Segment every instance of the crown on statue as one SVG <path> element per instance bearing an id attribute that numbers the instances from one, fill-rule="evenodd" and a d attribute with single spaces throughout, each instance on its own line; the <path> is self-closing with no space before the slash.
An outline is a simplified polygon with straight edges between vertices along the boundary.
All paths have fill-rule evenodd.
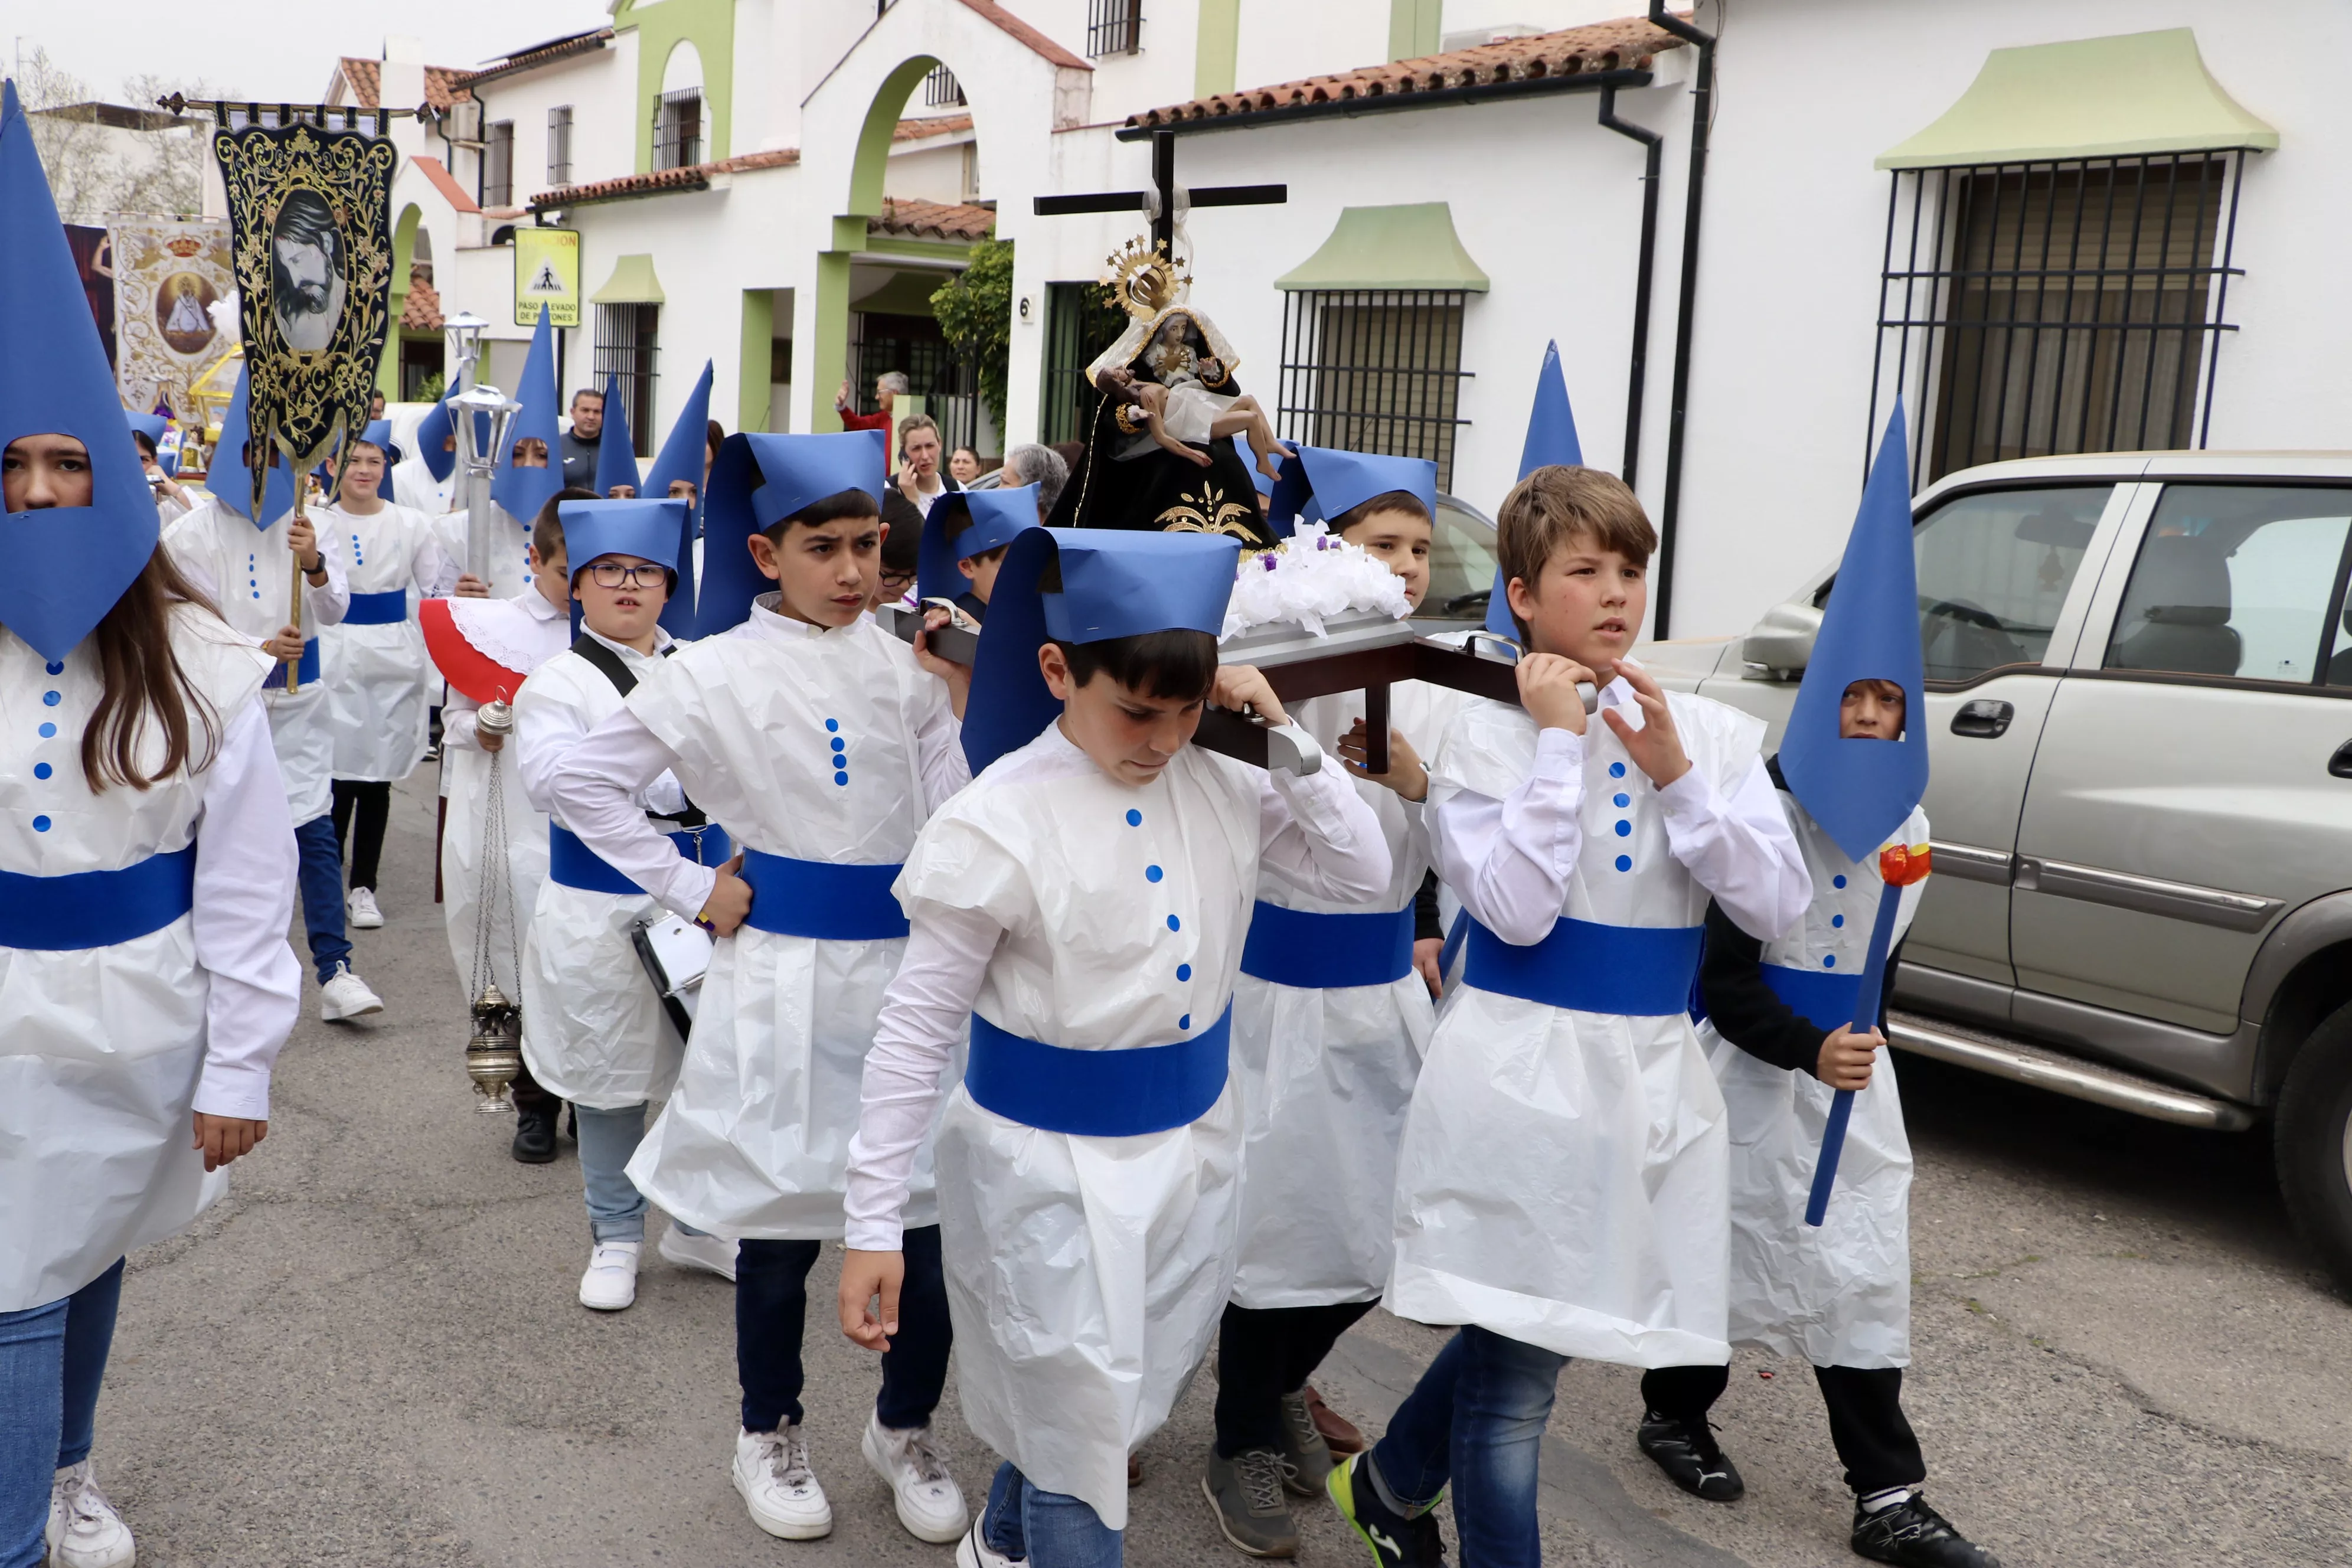
<path id="1" fill-rule="evenodd" d="M 1107 258 L 1105 273 L 1099 280 L 1129 316 L 1147 320 L 1180 301 L 1192 280 L 1189 275 L 1178 275 L 1162 243 L 1139 236 L 1130 239 Z"/>

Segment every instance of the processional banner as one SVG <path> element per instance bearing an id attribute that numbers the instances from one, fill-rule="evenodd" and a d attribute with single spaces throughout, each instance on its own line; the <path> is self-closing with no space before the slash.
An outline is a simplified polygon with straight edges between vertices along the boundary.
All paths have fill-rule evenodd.
<path id="1" fill-rule="evenodd" d="M 154 411 L 160 399 L 184 423 L 202 418 L 191 388 L 234 347 L 234 339 L 217 330 L 210 308 L 234 292 L 227 223 L 222 219 L 176 220 L 123 216 L 110 226 L 120 395 L 124 406 L 142 412 Z"/>

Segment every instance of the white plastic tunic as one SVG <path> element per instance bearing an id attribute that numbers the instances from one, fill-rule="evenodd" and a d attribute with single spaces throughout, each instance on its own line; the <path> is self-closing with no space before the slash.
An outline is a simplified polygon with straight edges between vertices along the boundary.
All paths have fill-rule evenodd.
<path id="1" fill-rule="evenodd" d="M 629 798 L 667 768 L 699 806 L 745 847 L 794 859 L 873 865 L 903 862 L 926 816 L 969 778 L 945 684 L 918 666 L 911 649 L 869 620 L 826 631 L 775 614 L 770 595 L 733 633 L 697 642 L 652 670 L 618 713 L 573 748 L 552 784 L 552 798 L 567 823 L 608 861 L 635 879 L 630 847 L 677 871 L 645 879 L 678 914 L 694 915 L 707 897 L 710 874 L 688 867 Z M 828 1239 L 843 1236 L 843 1173 L 876 1018 L 906 940 L 818 940 L 746 926 L 715 944 L 677 1084 L 627 1168 L 637 1188 L 673 1217 L 727 1238 Z M 936 1221 L 928 1168 L 919 1176 L 912 1225 Z"/>
<path id="2" fill-rule="evenodd" d="M 490 540 L 488 587 L 491 598 L 513 598 L 532 588 L 536 577 L 529 563 L 530 532 L 528 520 L 518 520 L 494 502 L 486 502 Z M 469 512 L 462 510 L 444 514 L 432 521 L 435 533 L 445 555 L 461 572 L 467 570 Z"/>
<path id="3" fill-rule="evenodd" d="M 289 540 L 292 512 L 284 514 L 266 530 L 210 500 L 166 529 L 162 541 L 184 573 L 210 596 L 230 626 L 257 641 L 267 640 L 289 624 L 295 569 Z M 293 819 L 299 826 L 327 814 L 331 807 L 334 738 L 322 658 L 320 679 L 304 682 L 289 696 L 281 680 L 262 693 Z M 341 621 L 350 594 L 342 550 L 331 533 L 318 528 L 318 545 L 328 580 L 323 586 L 304 582 L 302 628 L 306 639 Z"/>
<path id="4" fill-rule="evenodd" d="M 1235 983 L 1232 1062 L 1244 1123 L 1240 1249 L 1232 1300 L 1246 1309 L 1290 1308 L 1376 1300 L 1390 1274 L 1397 1150 L 1414 1083 L 1435 1022 L 1434 1006 L 1421 975 L 1411 973 L 1387 984 L 1326 989 L 1298 988 L 1241 973 Z M 1373 900 L 1350 904 L 1303 893 L 1276 870 L 1261 875 L 1256 899 L 1297 910 L 1353 913 L 1409 910 L 1431 861 L 1421 805 L 1380 784 L 1358 779 L 1354 787 L 1377 816 L 1393 865 L 1389 886 Z M 1408 681 L 1391 687 L 1391 723 L 1423 758 L 1433 757 L 1447 722 L 1466 699 L 1445 688 Z M 1286 705 L 1293 720 L 1314 735 L 1335 769 L 1338 742 L 1364 713 L 1361 693 L 1344 693 Z"/>
<path id="5" fill-rule="evenodd" d="M 321 537 L 332 536 L 345 559 L 351 595 L 402 592 L 407 603 L 398 621 L 366 625 L 337 624 L 320 632 L 323 683 L 329 694 L 333 745 L 332 777 L 356 781 L 395 781 L 404 778 L 423 755 L 428 734 L 428 677 L 438 698 L 438 677 L 431 672 L 415 615 L 415 601 L 446 594 L 457 575 L 435 538 L 430 518 L 421 511 L 390 503 L 368 516 L 322 507 L 313 520 Z"/>
<path id="6" fill-rule="evenodd" d="M 1559 1008 L 1459 983 L 1448 993 L 1409 1114 L 1399 1163 L 1396 1257 L 1385 1303 L 1401 1317 L 1435 1324 L 1470 1323 L 1559 1353 L 1644 1367 L 1726 1363 L 1727 1150 L 1722 1098 L 1685 1011 L 1632 1016 Z M 1810 887 L 1759 754 L 1763 722 L 1707 700 L 1669 694 L 1670 708 L 1693 768 L 1666 791 L 1655 789 L 1599 713 L 1579 737 L 1538 727 L 1522 710 L 1480 700 L 1454 721 L 1433 769 L 1429 808 L 1441 872 L 1471 912 L 1507 942 L 1541 941 L 1559 916 L 1620 927 L 1697 928 L 1712 891 L 1742 927 L 1779 931 L 1799 917 Z M 1601 703 L 1641 726 L 1630 688 L 1621 679 L 1602 689 Z"/>
<path id="7" fill-rule="evenodd" d="M 562 1099 L 593 1109 L 621 1109 L 667 1095 L 677 1076 L 684 1044 L 670 1024 L 635 948 L 635 927 L 665 912 L 657 899 L 644 892 L 625 895 L 565 886 L 550 877 L 539 889 L 522 952 L 522 1049 L 535 1081 Z M 516 700 L 516 753 L 521 783 L 535 810 L 552 813 L 551 778 L 561 762 L 583 735 L 623 706 L 623 698 L 607 675 L 569 649 L 539 667 Z M 685 796 L 667 773 L 633 799 L 640 808 L 669 817 L 685 808 Z M 662 658 L 599 638 L 642 680 Z"/>
<path id="8" fill-rule="evenodd" d="M 1281 779 L 1189 745 L 1139 789 L 1110 780 L 1055 727 L 993 765 L 927 826 L 897 889 L 921 934 L 879 1030 L 858 1143 L 851 1245 L 896 1246 L 894 1179 L 948 1061 L 947 1042 L 967 1009 L 1015 1035 L 1069 1049 L 1121 1050 L 1163 1044 L 1210 1029 L 1230 1003 L 1262 862 L 1281 862 L 1297 882 L 1337 902 L 1361 901 L 1387 884 L 1391 866 L 1371 813 L 1331 763 L 1315 777 Z M 1209 1111 L 1186 1125 L 1139 1136 L 1096 1137 L 1042 1131 L 981 1108 L 960 1081 L 947 1095 L 937 1137 L 939 1207 L 962 1409 L 971 1430 L 1042 1489 L 1081 1497 L 1114 1530 L 1127 1521 L 1126 1454 L 1162 1424 L 1200 1363 L 1231 1291 L 1239 1214 L 1240 1102 L 1232 1078 Z"/>
<path id="9" fill-rule="evenodd" d="M 1730 1145 L 1731 1228 L 1729 1318 L 1731 1341 L 1828 1366 L 1878 1368 L 1908 1365 L 1909 1264 L 1906 1214 L 1913 1166 L 1891 1052 L 1878 1052 L 1870 1084 L 1855 1095 L 1835 1184 L 1822 1227 L 1808 1226 L 1803 1216 L 1834 1091 L 1808 1072 L 1786 1070 L 1748 1056 L 1703 1022 L 1699 1027 L 1726 1101 Z M 1763 963 L 1821 973 L 1860 972 L 1884 885 L 1874 855 L 1868 863 L 1852 862 L 1791 797 L 1781 796 L 1813 881 L 1814 896 L 1802 921 L 1763 947 Z M 1901 942 L 1925 886 L 1914 884 L 1901 894 L 1895 940 Z M 1928 842 L 1926 814 L 1916 810 L 1898 837 L 1907 846 Z"/>
<path id="10" fill-rule="evenodd" d="M 0 627 L 0 870 L 39 878 L 121 869 L 196 845 L 194 911 L 144 935 L 109 946 L 68 950 L 0 948 L 0 1312 L 26 1310 L 68 1297 L 131 1249 L 176 1234 L 226 1189 L 225 1173 L 207 1178 L 192 1143 L 193 1112 L 266 1119 L 269 1067 L 295 1020 L 302 974 L 285 939 L 294 895 L 296 858 L 290 823 L 256 695 L 270 662 L 209 614 L 188 607 L 173 612 L 173 645 L 183 670 L 215 712 L 216 751 L 206 756 L 202 721 L 190 722 L 203 770 L 175 773 L 142 791 L 118 784 L 93 794 L 80 766 L 80 739 L 104 687 L 91 640 L 51 663 Z M 142 751 L 147 767 L 160 761 L 162 737 L 151 726 Z"/>
<path id="11" fill-rule="evenodd" d="M 447 805 L 440 849 L 446 931 L 461 984 L 470 991 L 483 885 L 481 864 L 492 756 L 480 749 L 475 728 L 479 704 L 452 689 L 444 710 L 443 773 Z M 490 943 L 492 977 L 509 999 L 521 995 L 518 958 L 548 865 L 548 820 L 528 798 L 510 738 L 499 761 L 513 919 L 502 909 L 494 919 Z M 572 638 L 568 617 L 533 587 L 506 601 L 470 601 L 456 625 L 492 661 L 528 676 L 568 647 Z"/>

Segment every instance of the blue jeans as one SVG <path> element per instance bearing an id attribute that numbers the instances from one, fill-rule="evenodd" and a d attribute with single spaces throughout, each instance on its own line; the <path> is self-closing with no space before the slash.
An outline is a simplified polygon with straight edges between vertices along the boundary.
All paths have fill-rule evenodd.
<path id="1" fill-rule="evenodd" d="M 1409 1505 L 1432 1502 L 1450 1485 L 1464 1568 L 1539 1568 L 1541 1552 L 1536 1520 L 1540 1445 L 1566 1357 L 1471 1325 L 1462 1328 L 1429 1367 L 1391 1420 L 1371 1456 L 1391 1492 Z"/>
<path id="2" fill-rule="evenodd" d="M 121 1261 L 69 1298 L 28 1310 L 0 1314 L 0 1568 L 39 1568 L 47 1559 L 45 1533 L 54 1471 L 86 1459 L 92 1445 L 95 1408 L 110 1348 L 124 1265 Z"/>
<path id="3" fill-rule="evenodd" d="M 736 1304 L 737 1349 L 743 1429 L 767 1432 L 801 1420 L 803 1377 L 802 1349 L 807 1303 L 806 1277 L 820 1257 L 824 1244 L 814 1240 L 745 1240 L 738 1247 Z M 905 1273 L 899 1305 L 899 1331 L 882 1358 L 882 1384 L 875 1413 L 884 1426 L 905 1430 L 928 1425 L 940 1398 L 952 1347 L 938 1226 L 906 1229 L 902 1241 Z"/>
<path id="4" fill-rule="evenodd" d="M 1029 1568 L 1119 1568 L 1123 1553 L 1123 1532 L 1107 1528 L 1092 1507 L 1074 1496 L 1045 1491 L 1034 1487 L 1009 1461 L 1003 1463 L 994 1477 L 982 1522 L 982 1537 L 991 1550 L 1015 1560 L 1025 1559 Z"/>
<path id="5" fill-rule="evenodd" d="M 299 855 L 299 885 L 307 937 L 318 977 L 322 985 L 349 957 L 352 950 L 346 936 L 341 850 L 331 812 L 299 826 L 295 831 Z"/>
<path id="6" fill-rule="evenodd" d="M 625 1172 L 643 1137 L 647 1104 L 641 1102 L 632 1107 L 599 1109 L 576 1104 L 578 1151 L 593 1239 L 596 1242 L 643 1242 L 647 1202 Z M 698 1237 L 706 1234 L 673 1218 L 672 1226 L 686 1236 Z"/>

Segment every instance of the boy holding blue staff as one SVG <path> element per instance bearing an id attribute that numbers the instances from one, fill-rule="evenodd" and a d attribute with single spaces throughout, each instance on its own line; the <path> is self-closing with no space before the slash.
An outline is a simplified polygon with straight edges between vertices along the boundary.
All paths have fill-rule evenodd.
<path id="1" fill-rule="evenodd" d="M 1039 526 L 1035 484 L 1010 489 L 953 491 L 938 499 L 925 517 L 918 563 L 918 596 L 922 600 L 947 599 L 972 622 L 984 623 L 988 602 L 1007 550 L 1022 531 Z"/>
<path id="2" fill-rule="evenodd" d="M 625 1169 L 635 1188 L 679 1221 L 738 1242 L 736 1316 L 742 1417 L 730 1474 L 757 1527 L 786 1540 L 826 1535 L 833 1518 L 801 1425 L 806 1279 L 827 1241 L 843 1236 L 843 1181 L 863 1069 L 885 991 L 905 950 L 908 922 L 890 889 L 925 818 L 970 780 L 957 723 L 970 674 L 887 634 L 866 614 L 878 577 L 883 438 L 863 434 L 734 437 L 723 447 L 710 487 L 698 642 L 646 670 L 624 704 L 572 746 L 546 788 L 562 822 L 597 858 L 678 914 L 707 921 L 717 940 L 677 1087 Z M 929 1432 L 947 1370 L 950 1332 L 927 1161 L 912 1181 L 906 1331 L 884 1363 L 881 1394 L 862 1438 L 865 1458 L 894 1489 L 899 1521 L 920 1539 L 945 1542 L 963 1533 L 967 1508 Z M 741 863 L 731 869 L 690 863 L 646 816 L 640 795 L 667 772 L 735 838 Z"/>
<path id="3" fill-rule="evenodd" d="M 667 1096 L 683 1050 L 635 951 L 635 928 L 663 914 L 658 901 L 593 853 L 552 813 L 549 784 L 564 756 L 680 646 L 659 624 L 686 542 L 689 510 L 682 501 L 571 500 L 555 506 L 579 627 L 572 647 L 538 668 L 515 698 L 517 759 L 522 786 L 534 808 L 551 812 L 549 874 L 540 888 L 521 952 L 522 1052 L 537 1084 L 574 1107 L 593 1248 L 578 1297 L 592 1310 L 620 1311 L 634 1302 L 647 1204 L 624 1169 L 643 1138 L 648 1100 Z M 665 773 L 635 797 L 646 816 L 688 863 L 716 867 L 729 860 L 729 839 Z M 733 1279 L 735 1245 L 673 1223 L 661 1240 L 661 1255 L 676 1264 Z"/>
<path id="4" fill-rule="evenodd" d="M 1390 1310 L 1414 1321 L 1462 1325 L 1370 1451 L 1332 1470 L 1329 1491 L 1381 1564 L 1435 1563 L 1441 1545 L 1430 1510 L 1450 1484 L 1466 1568 L 1536 1564 L 1538 1457 L 1559 1370 L 1572 1354 L 1641 1367 L 1726 1363 L 1727 1150 L 1722 1099 L 1685 1012 L 1710 896 L 1745 930 L 1776 934 L 1799 918 L 1812 889 L 1759 756 L 1762 721 L 1706 700 L 1667 693 L 1626 654 L 1643 626 L 1654 533 L 1633 492 L 1591 468 L 1547 465 L 1524 477 L 1502 505 L 1498 544 L 1508 604 L 1526 652 L 1516 669 L 1521 706 L 1475 701 L 1452 722 L 1432 771 L 1428 814 L 1439 869 L 1470 914 L 1465 960 L 1417 1084 L 1400 1156 Z M 1590 719 L 1579 684 L 1596 688 Z"/>
<path id="5" fill-rule="evenodd" d="M 1898 406 L 1870 479 L 1772 774 L 1811 877 L 1814 897 L 1802 921 L 1761 942 L 1710 909 L 1702 982 L 1706 1038 L 1731 1126 L 1730 1339 L 1812 1363 L 1855 1508 L 1849 1543 L 1859 1556 L 1907 1568 L 1997 1568 L 1997 1560 L 1962 1537 L 1920 1495 L 1926 1462 L 1899 1403 L 1903 1369 L 1910 1362 L 1907 1205 L 1913 1164 L 1891 1061 L 1874 1060 L 1885 1041 L 1885 980 L 1928 874 L 1928 824 L 1918 804 L 1927 778 L 1920 650 L 1902 416 Z M 1709 1500 L 1734 1500 L 1745 1487 L 1707 1431 L 1707 1411 L 1726 1387 L 1726 1368 L 1686 1364 L 1647 1373 L 1640 1446 L 1680 1488 Z"/>
<path id="6" fill-rule="evenodd" d="M 849 1233 L 838 1306 L 845 1332 L 898 1356 L 916 1258 L 901 1225 L 919 1152 L 936 1118 L 940 1199 L 964 1415 L 974 1434 L 1003 1456 L 984 1515 L 958 1548 L 959 1568 L 1111 1568 L 1121 1560 L 1129 1451 L 1162 1423 L 1201 1362 L 1232 1289 L 1242 1115 L 1227 1069 L 1234 988 L 1261 869 L 1278 868 L 1299 889 L 1346 906 L 1380 897 L 1392 870 L 1376 818 L 1338 768 L 1271 775 L 1188 744 L 1208 700 L 1283 722 L 1282 708 L 1255 669 L 1218 666 L 1216 650 L 1239 552 L 1227 538 L 1111 530 L 1032 530 L 1015 541 L 1000 574 L 977 658 L 966 743 L 981 776 L 928 823 L 896 888 L 914 929 L 868 1058 L 847 1201 Z M 959 1088 L 942 1085 L 968 1024 L 971 1055 Z"/>

